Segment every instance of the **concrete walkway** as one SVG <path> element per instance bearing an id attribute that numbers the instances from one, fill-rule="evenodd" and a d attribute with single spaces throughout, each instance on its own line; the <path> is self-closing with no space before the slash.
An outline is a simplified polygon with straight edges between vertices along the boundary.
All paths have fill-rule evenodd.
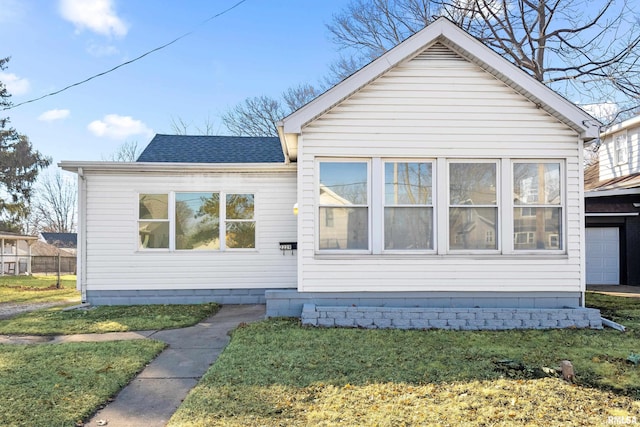
<path id="1" fill-rule="evenodd" d="M 230 339 L 228 333 L 241 323 L 265 319 L 265 305 L 232 305 L 222 307 L 217 314 L 194 326 L 185 328 L 151 332 L 146 337 L 166 342 L 169 346 L 155 359 L 127 386 L 118 394 L 114 401 L 96 413 L 84 426 L 90 427 L 107 425 L 113 427 L 158 427 L 165 426 L 182 401 L 227 345 Z"/>
<path id="2" fill-rule="evenodd" d="M 227 345 L 230 339 L 228 333 L 240 324 L 265 319 L 265 305 L 225 305 L 216 314 L 191 327 L 169 330 L 59 336 L 52 337 L 32 336 L 0 336 L 0 344 L 23 344 L 109 341 L 152 338 L 167 343 L 168 347 L 116 396 L 115 400 L 97 412 L 84 426 L 89 427 L 103 426 L 116 427 L 160 427 L 165 426 L 182 401 Z"/>

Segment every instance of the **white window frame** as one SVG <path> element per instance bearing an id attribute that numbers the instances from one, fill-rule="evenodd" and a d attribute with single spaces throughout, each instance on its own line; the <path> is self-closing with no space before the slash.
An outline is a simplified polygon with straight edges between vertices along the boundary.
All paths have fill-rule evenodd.
<path id="1" fill-rule="evenodd" d="M 502 200 L 502 172 L 501 165 L 503 164 L 502 159 L 492 158 L 446 158 L 444 163 L 446 164 L 444 173 L 446 177 L 446 184 L 444 190 L 446 196 L 444 204 L 444 225 L 440 227 L 444 235 L 446 235 L 446 254 L 481 254 L 494 255 L 503 253 L 501 236 L 504 231 L 502 226 L 502 211 L 503 207 Z M 483 204 L 471 205 L 478 208 L 489 208 L 496 209 L 496 219 L 495 238 L 496 249 L 453 249 L 451 248 L 453 242 L 450 241 L 450 209 L 457 207 L 468 208 L 470 205 L 461 205 L 451 204 L 450 193 L 450 165 L 456 163 L 467 163 L 471 164 L 482 163 L 494 164 L 496 168 L 496 205 Z"/>
<path id="2" fill-rule="evenodd" d="M 380 252 L 391 254 L 433 254 L 437 252 L 437 228 L 436 213 L 437 197 L 436 193 L 437 185 L 437 167 L 436 160 L 431 158 L 381 158 L 381 163 L 379 179 L 374 180 L 378 184 L 373 190 L 375 194 L 380 194 L 381 206 L 381 230 L 379 238 L 380 242 Z M 384 215 L 386 207 L 431 208 L 432 214 L 432 248 L 428 249 L 411 250 L 395 249 L 385 249 L 385 236 Z M 431 204 L 417 204 L 413 205 L 409 204 L 387 205 L 385 199 L 385 165 L 388 163 L 422 163 L 431 165 Z"/>
<path id="3" fill-rule="evenodd" d="M 255 191 L 249 191 L 242 189 L 231 191 L 209 190 L 182 190 L 162 192 L 156 191 L 136 191 L 137 212 L 136 229 L 136 252 L 168 252 L 192 254 L 230 252 L 253 252 L 258 251 L 259 246 L 258 217 L 258 193 Z M 176 220 L 175 215 L 176 193 L 184 194 L 193 193 L 218 193 L 220 198 L 219 229 L 220 249 L 197 250 L 185 249 L 176 249 Z M 140 221 L 150 221 L 140 219 L 139 204 L 139 197 L 143 194 L 156 194 L 167 195 L 168 199 L 168 219 L 156 220 L 152 222 L 168 222 L 169 226 L 169 248 L 142 248 L 139 244 L 139 225 Z M 226 244 L 226 228 L 227 222 L 254 222 L 255 226 L 255 244 L 253 248 L 229 248 Z M 228 220 L 226 216 L 226 196 L 231 194 L 249 194 L 253 195 L 254 207 L 252 220 Z"/>
<path id="4" fill-rule="evenodd" d="M 565 159 L 559 158 L 552 158 L 547 159 L 543 158 L 528 158 L 524 159 L 510 158 L 509 171 L 509 177 L 510 183 L 508 196 L 511 201 L 509 216 L 509 220 L 505 217 L 505 228 L 504 233 L 508 233 L 513 236 L 510 240 L 512 246 L 503 253 L 510 254 L 524 255 L 541 254 L 558 255 L 567 253 L 567 208 L 566 204 L 567 198 L 567 188 L 566 165 Z M 516 208 L 560 208 L 560 216 L 559 220 L 560 234 L 558 241 L 559 245 L 558 249 L 515 249 L 515 235 L 514 212 Z M 513 186 L 514 176 L 514 168 L 516 163 L 547 164 L 559 164 L 559 193 L 560 203 L 556 205 L 538 203 L 534 204 L 517 204 L 513 201 L 514 190 Z"/>
<path id="5" fill-rule="evenodd" d="M 315 235 L 315 252 L 318 254 L 368 254 L 372 253 L 372 249 L 373 243 L 372 238 L 373 234 L 372 207 L 374 204 L 372 198 L 372 159 L 356 157 L 352 158 L 328 158 L 318 157 L 315 162 L 315 183 L 314 187 L 315 199 L 315 208 L 314 210 L 316 218 Z M 367 187 L 366 191 L 367 197 L 367 204 L 350 205 L 355 208 L 367 208 L 367 223 L 368 227 L 367 232 L 367 249 L 320 249 L 320 212 L 321 208 L 344 208 L 344 205 L 332 204 L 322 204 L 320 201 L 320 165 L 323 163 L 364 163 L 367 167 Z"/>
<path id="6" fill-rule="evenodd" d="M 136 251 L 151 252 L 166 252 L 170 250 L 172 243 L 172 222 L 171 218 L 172 212 L 172 204 L 171 195 L 165 192 L 151 191 L 141 191 L 136 193 L 136 218 L 135 245 Z M 169 238 L 168 247 L 164 248 L 147 248 L 142 246 L 140 240 L 140 222 L 161 223 L 167 223 L 169 228 Z M 158 195 L 167 196 L 167 218 L 153 219 L 140 219 L 140 195 Z"/>
<path id="7" fill-rule="evenodd" d="M 257 250 L 257 238 L 256 201 L 256 195 L 254 192 L 240 191 L 235 191 L 231 192 L 220 192 L 220 198 L 224 197 L 224 203 L 221 203 L 220 210 L 221 224 L 220 228 L 221 250 L 230 251 L 253 251 Z M 250 223 L 254 223 L 254 248 L 231 248 L 227 246 L 226 238 L 227 236 L 227 223 Z M 229 219 L 227 216 L 227 195 L 244 195 L 249 194 L 253 196 L 253 217 L 250 219 Z"/>
<path id="8" fill-rule="evenodd" d="M 614 153 L 614 160 L 616 165 L 621 165 L 629 163 L 629 146 L 628 142 L 627 131 L 625 131 L 613 135 Z"/>
<path id="9" fill-rule="evenodd" d="M 565 158 L 534 158 L 500 157 L 473 158 L 465 157 L 443 157 L 434 158 L 380 157 L 316 157 L 314 161 L 315 166 L 315 219 L 315 255 L 352 255 L 356 254 L 417 256 L 440 255 L 484 255 L 492 257 L 504 255 L 515 256 L 567 255 L 567 175 Z M 432 201 L 431 206 L 433 210 L 433 250 L 384 250 L 384 211 L 386 206 L 384 188 L 384 169 L 386 163 L 432 163 Z M 321 205 L 319 200 L 320 166 L 322 162 L 335 163 L 363 162 L 367 164 L 367 205 L 356 205 L 367 208 L 368 232 L 368 249 L 347 250 L 343 249 L 319 249 L 320 221 L 320 207 L 332 207 L 328 205 Z M 449 224 L 450 200 L 449 172 L 451 163 L 491 163 L 496 165 L 496 205 L 473 205 L 496 209 L 497 224 L 493 238 L 497 249 L 450 249 L 450 239 Z M 515 163 L 551 163 L 560 165 L 559 205 L 532 204 L 528 205 L 516 205 L 513 199 L 514 167 Z M 526 212 L 528 208 L 545 208 L 554 207 L 560 208 L 560 236 L 549 236 L 549 241 L 557 239 L 559 249 L 515 249 L 514 216 L 514 208 L 522 208 Z"/>

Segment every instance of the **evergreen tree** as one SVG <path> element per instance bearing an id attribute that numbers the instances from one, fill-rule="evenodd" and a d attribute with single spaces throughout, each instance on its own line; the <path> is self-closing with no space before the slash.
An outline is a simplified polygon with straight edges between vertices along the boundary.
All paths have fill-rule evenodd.
<path id="1" fill-rule="evenodd" d="M 9 117 L 2 117 L 0 121 L 0 231 L 22 232 L 22 226 L 28 216 L 33 186 L 41 169 L 48 167 L 51 163 L 51 159 L 34 150 L 32 145 L 27 136 L 20 134 L 13 128 L 9 126 Z M 5 109 L 11 106 L 10 95 L 4 84 L 0 80 L 0 108 Z M 0 71 L 5 70 L 9 58 L 1 58 L 0 63 Z"/>

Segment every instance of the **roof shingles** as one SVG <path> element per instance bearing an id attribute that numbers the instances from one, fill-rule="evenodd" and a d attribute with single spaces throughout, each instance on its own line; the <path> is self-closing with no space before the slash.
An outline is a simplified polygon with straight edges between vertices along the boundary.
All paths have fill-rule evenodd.
<path id="1" fill-rule="evenodd" d="M 157 134 L 137 159 L 137 162 L 201 163 L 284 163 L 284 157 L 279 139 L 275 137 L 207 136 L 172 135 Z"/>

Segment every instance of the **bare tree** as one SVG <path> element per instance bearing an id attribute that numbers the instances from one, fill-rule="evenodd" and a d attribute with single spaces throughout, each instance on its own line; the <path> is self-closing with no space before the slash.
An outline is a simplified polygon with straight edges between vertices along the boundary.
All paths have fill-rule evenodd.
<path id="1" fill-rule="evenodd" d="M 143 149 L 139 147 L 137 141 L 130 141 L 124 143 L 119 146 L 115 152 L 107 156 L 102 156 L 103 160 L 107 161 L 124 162 L 135 162 L 141 153 Z"/>
<path id="2" fill-rule="evenodd" d="M 260 96 L 246 99 L 229 110 L 222 115 L 223 124 L 233 135 L 242 136 L 277 136 L 277 130 L 276 123 L 286 115 L 304 105 L 318 95 L 319 91 L 309 84 L 303 84 L 290 88 L 282 94 L 282 101 L 265 96 Z"/>
<path id="3" fill-rule="evenodd" d="M 333 81 L 343 78 L 367 62 L 371 61 L 416 32 L 439 16 L 445 16 L 538 80 L 578 104 L 597 104 L 614 101 L 618 104 L 617 118 L 623 118 L 625 112 L 636 112 L 640 103 L 640 27 L 638 17 L 640 3 L 630 0 L 427 0 L 352 0 L 340 14 L 335 15 L 328 28 L 337 46 L 352 53 L 351 60 L 340 59 L 332 68 Z"/>
<path id="4" fill-rule="evenodd" d="M 75 232 L 76 226 L 76 210 L 77 194 L 75 178 L 69 175 L 63 175 L 59 172 L 42 176 L 36 188 L 37 192 L 36 200 L 31 207 L 31 217 L 29 223 L 30 233 L 42 232 Z"/>
<path id="5" fill-rule="evenodd" d="M 215 124 L 209 115 L 204 121 L 201 126 L 194 126 L 194 130 L 192 130 L 192 122 L 186 122 L 183 118 L 178 116 L 179 117 L 171 117 L 171 127 L 174 134 L 179 135 L 214 135 L 217 133 Z"/>

